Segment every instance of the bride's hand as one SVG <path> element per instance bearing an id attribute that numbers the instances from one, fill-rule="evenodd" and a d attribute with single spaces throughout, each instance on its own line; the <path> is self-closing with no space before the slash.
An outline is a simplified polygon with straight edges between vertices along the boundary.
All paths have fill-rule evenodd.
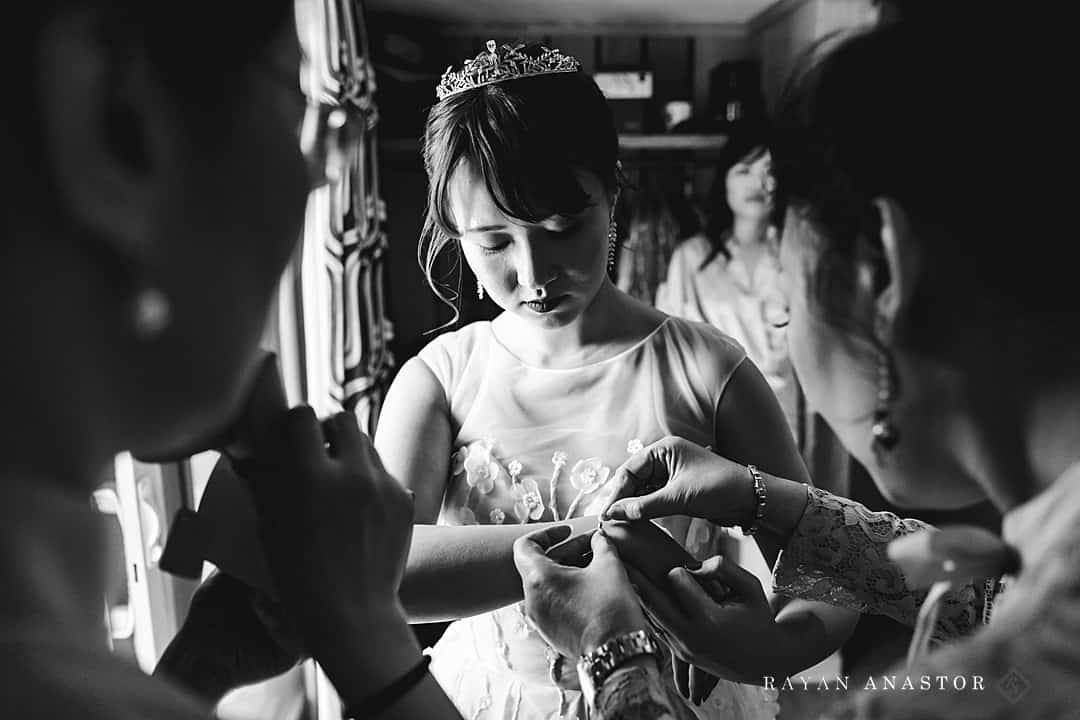
<path id="1" fill-rule="evenodd" d="M 761 684 L 763 676 L 772 674 L 786 653 L 787 639 L 781 627 L 775 622 L 772 609 L 758 579 L 732 561 L 718 556 L 707 559 L 696 571 L 678 567 L 668 573 L 668 587 L 659 586 L 646 576 L 631 567 L 630 576 L 652 620 L 679 659 L 703 669 L 716 676 L 739 682 Z"/>
<path id="2" fill-rule="evenodd" d="M 548 644 L 564 656 L 574 660 L 608 640 L 627 633 L 648 628 L 648 623 L 631 587 L 624 567 L 610 541 L 601 532 L 578 536 L 564 543 L 570 532 L 569 526 L 558 525 L 521 537 L 514 544 L 514 559 L 523 584 L 526 614 Z M 561 563 L 555 556 L 581 556 L 587 553 L 591 548 L 592 558 L 584 567 Z M 560 547 L 549 555 L 548 551 L 561 543 Z"/>
<path id="3" fill-rule="evenodd" d="M 753 481 L 746 467 L 718 455 L 705 448 L 681 438 L 668 436 L 637 452 L 617 469 L 613 481 L 613 501 L 601 514 L 604 519 L 629 520 L 648 519 L 681 514 L 707 519 L 722 526 L 735 526 L 749 523 L 753 519 L 757 501 Z"/>

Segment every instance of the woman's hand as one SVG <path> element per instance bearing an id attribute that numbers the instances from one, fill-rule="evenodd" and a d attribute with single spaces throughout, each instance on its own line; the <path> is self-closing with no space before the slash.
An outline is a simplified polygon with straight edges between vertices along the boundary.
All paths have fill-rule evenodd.
<path id="1" fill-rule="evenodd" d="M 721 526 L 735 526 L 748 523 L 753 519 L 756 505 L 753 481 L 746 468 L 682 438 L 668 436 L 637 452 L 617 469 L 614 478 L 614 501 L 601 513 L 604 519 L 629 520 L 648 519 L 680 514 L 707 519 Z"/>
<path id="2" fill-rule="evenodd" d="M 705 561 L 699 569 L 675 568 L 668 573 L 668 587 L 659 586 L 641 572 L 631 568 L 630 576 L 642 599 L 651 619 L 679 659 L 720 677 L 739 682 L 761 683 L 763 676 L 777 674 L 776 668 L 783 663 L 787 645 L 787 638 L 782 627 L 775 622 L 773 611 L 757 578 L 730 560 L 717 556 Z"/>
<path id="3" fill-rule="evenodd" d="M 286 412 L 266 432 L 253 457 L 239 469 L 251 488 L 259 518 L 259 533 L 280 600 L 308 648 L 338 686 L 353 692 L 353 698 L 363 697 L 403 674 L 421 658 L 397 596 L 412 533 L 413 505 L 410 495 L 385 471 L 370 442 L 351 413 L 339 413 L 320 424 L 311 408 L 303 405 Z"/>
<path id="4" fill-rule="evenodd" d="M 602 532 L 578 536 L 564 543 L 571 529 L 561 524 L 521 537 L 514 544 L 514 560 L 523 583 L 526 614 L 548 644 L 565 656 L 574 659 L 619 635 L 647 628 L 648 624 L 616 550 Z M 582 559 L 591 549 L 592 557 L 586 564 Z"/>
<path id="5" fill-rule="evenodd" d="M 305 657 L 294 631 L 275 603 L 231 576 L 216 571 L 194 593 L 186 620 L 162 655 L 154 673 L 168 678 L 214 704 L 232 689 L 272 678 L 292 668 Z"/>
<path id="6" fill-rule="evenodd" d="M 698 568 L 701 564 L 660 527 L 651 522 L 605 522 L 602 530 L 615 547 L 624 563 L 632 568 L 633 572 L 645 576 L 658 588 L 668 588 L 668 574 L 675 568 Z M 677 656 L 672 659 L 675 685 L 681 696 L 699 705 L 706 698 L 718 682 L 717 678 L 701 668 L 682 660 Z"/>

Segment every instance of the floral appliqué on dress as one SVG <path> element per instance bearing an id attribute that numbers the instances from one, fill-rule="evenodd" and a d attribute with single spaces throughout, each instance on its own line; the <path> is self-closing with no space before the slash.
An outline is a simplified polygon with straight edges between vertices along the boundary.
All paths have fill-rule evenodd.
<path id="1" fill-rule="evenodd" d="M 593 514 L 610 501 L 614 488 L 608 487 L 608 492 L 597 492 L 608 486 L 613 475 L 611 466 L 604 465 L 600 457 L 579 458 L 570 468 L 569 477 L 570 484 L 576 492 L 565 513 L 560 513 L 557 494 L 558 483 L 569 460 L 566 452 L 555 451 L 551 458 L 552 468 L 546 502 L 540 486 L 534 478 L 521 476 L 524 469 L 520 459 L 513 458 L 503 466 L 494 454 L 495 439 L 487 437 L 460 447 L 451 455 L 451 476 L 457 478 L 463 475 L 468 489 L 463 503 L 456 511 L 461 524 L 479 524 L 476 514 L 479 497 L 491 494 L 500 482 L 504 482 L 513 504 L 512 508 L 494 507 L 487 512 L 487 522 L 491 524 L 505 524 L 511 511 L 520 524 L 542 520 L 547 514 L 554 521 L 570 519 L 586 498 L 592 499 L 584 514 Z M 641 440 L 635 438 L 626 444 L 627 454 L 633 454 L 645 447 Z"/>

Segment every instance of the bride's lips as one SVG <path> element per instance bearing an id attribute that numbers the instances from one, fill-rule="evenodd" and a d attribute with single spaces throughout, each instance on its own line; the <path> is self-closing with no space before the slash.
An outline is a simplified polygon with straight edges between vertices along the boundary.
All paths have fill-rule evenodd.
<path id="1" fill-rule="evenodd" d="M 523 301 L 522 305 L 539 314 L 549 313 L 564 302 L 567 296 L 565 295 L 558 295 L 560 296 L 551 297 L 540 300 Z"/>

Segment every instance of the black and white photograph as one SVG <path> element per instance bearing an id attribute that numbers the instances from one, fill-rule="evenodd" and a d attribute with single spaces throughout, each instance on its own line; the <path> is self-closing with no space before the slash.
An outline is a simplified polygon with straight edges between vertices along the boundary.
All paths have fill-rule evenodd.
<path id="1" fill-rule="evenodd" d="M 1080 327 L 1071 192 L 1068 24 L 1051 6 L 947 0 L 212 0 L 40 0 L 11 7 L 0 31 L 7 86 L 0 118 L 0 233 L 0 719 L 109 720 L 1080 720 Z"/>

